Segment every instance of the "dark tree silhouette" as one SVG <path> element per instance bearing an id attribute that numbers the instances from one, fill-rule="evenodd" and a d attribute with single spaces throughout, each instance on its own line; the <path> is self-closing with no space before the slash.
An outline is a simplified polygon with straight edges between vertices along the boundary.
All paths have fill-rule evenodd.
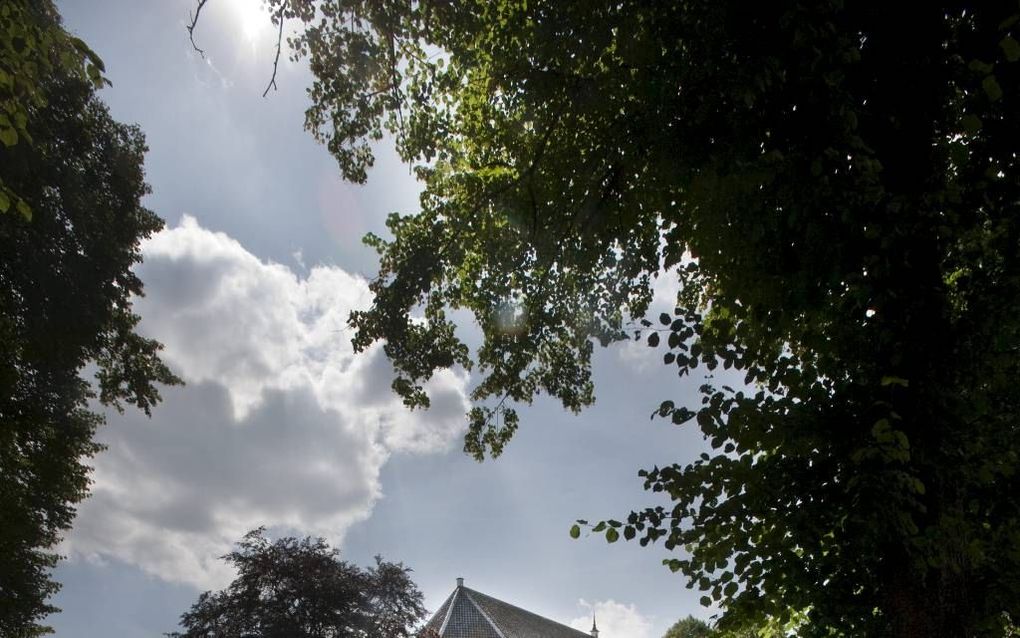
<path id="1" fill-rule="evenodd" d="M 167 634 L 179 638 L 335 638 L 350 636 L 369 638 L 410 638 L 425 615 L 421 593 L 402 564 L 385 562 L 377 556 L 375 566 L 364 569 L 340 559 L 339 550 L 332 548 L 321 538 L 284 538 L 270 542 L 261 528 L 248 533 L 224 559 L 235 567 L 238 575 L 227 588 L 219 592 L 205 592 L 181 619 L 182 633 Z"/>
<path id="2" fill-rule="evenodd" d="M 103 418 L 89 405 L 92 399 L 117 408 L 128 402 L 147 413 L 160 398 L 155 384 L 178 382 L 158 357 L 159 344 L 134 332 L 139 318 L 132 312 L 131 297 L 142 294 L 142 284 L 130 269 L 140 260 L 139 242 L 161 228 L 163 221 L 139 203 L 148 190 L 143 174 L 144 138 L 139 128 L 116 123 L 94 93 L 100 66 L 80 67 L 85 44 L 65 33 L 50 2 L 4 2 L 0 18 L 0 175 L 0 635 L 21 637 L 47 632 L 38 622 L 55 609 L 45 601 L 58 587 L 49 574 L 58 557 L 52 552 L 61 533 L 70 527 L 77 503 L 87 495 L 89 480 L 87 460 L 101 448 L 92 439 Z M 95 384 L 82 377 L 87 364 L 95 371 Z"/>

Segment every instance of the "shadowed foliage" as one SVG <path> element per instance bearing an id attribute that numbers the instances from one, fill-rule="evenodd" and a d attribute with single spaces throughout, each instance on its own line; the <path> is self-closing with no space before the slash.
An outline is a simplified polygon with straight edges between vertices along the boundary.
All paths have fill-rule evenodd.
<path id="1" fill-rule="evenodd" d="M 59 588 L 49 575 L 58 558 L 52 550 L 73 520 L 76 504 L 86 496 L 89 483 L 87 460 L 101 448 L 92 438 L 102 420 L 93 401 L 119 408 L 126 402 L 148 413 L 160 397 L 155 384 L 179 382 L 158 357 L 159 344 L 134 332 L 139 319 L 131 310 L 131 297 L 142 293 L 142 284 L 130 269 L 140 260 L 140 241 L 162 228 L 162 220 L 139 203 L 148 190 L 143 173 L 144 137 L 138 128 L 117 123 L 94 94 L 96 83 L 65 67 L 78 63 L 55 42 L 68 40 L 50 3 L 4 2 L 0 11 L 0 37 L 16 36 L 0 43 L 0 70 L 13 76 L 0 75 L 1 130 L 12 117 L 16 135 L 0 130 L 0 178 L 2 182 L 0 225 L 0 636 L 30 636 L 48 632 L 37 621 L 54 610 L 45 600 Z M 11 64 L 15 49 L 32 73 Z M 82 377 L 87 365 L 95 375 L 95 384 Z"/>
<path id="2" fill-rule="evenodd" d="M 1019 15 L 1016 2 L 926 3 L 902 9 L 878 2 L 635 2 L 270 0 L 274 16 L 305 23 L 292 45 L 315 74 L 306 126 L 335 155 L 345 176 L 361 182 L 373 160 L 370 143 L 389 131 L 424 187 L 420 209 L 389 217 L 390 238 L 368 237 L 381 259 L 372 308 L 352 315 L 359 350 L 380 341 L 399 374 L 392 385 L 411 407 L 429 405 L 422 384 L 438 369 L 458 365 L 477 372 L 466 450 L 477 458 L 499 454 L 520 424 L 514 406 L 548 394 L 576 412 L 595 400 L 590 368 L 593 347 L 637 336 L 657 351 L 668 374 L 701 384 L 702 403 L 680 406 L 667 396 L 652 414 L 700 429 L 714 450 L 693 462 L 642 471 L 646 487 L 669 502 L 592 526 L 609 541 L 659 542 L 678 553 L 666 563 L 723 610 L 719 628 L 795 621 L 804 636 L 998 636 L 1020 612 L 1020 412 L 1015 385 L 1020 369 L 1020 202 Z M 676 310 L 644 321 L 655 276 L 679 278 Z M 475 352 L 459 339 L 448 313 L 454 308 L 473 313 L 484 339 Z"/>
<path id="3" fill-rule="evenodd" d="M 32 143 L 31 120 L 38 109 L 46 105 L 47 99 L 44 86 L 53 74 L 73 77 L 100 87 L 108 82 L 102 75 L 105 69 L 101 59 L 80 39 L 69 34 L 61 27 L 59 15 L 51 0 L 5 0 L 0 7 L 0 144 L 2 149 L 8 149 L 18 144 Z M 32 208 L 28 201 L 0 174 L 0 213 L 15 212 L 27 218 L 31 218 Z"/>
<path id="4" fill-rule="evenodd" d="M 425 616 L 421 593 L 408 575 L 411 570 L 398 563 L 389 563 L 376 556 L 375 566 L 365 569 L 341 560 L 339 550 L 332 548 L 321 538 L 284 538 L 270 542 L 261 528 L 248 533 L 238 544 L 237 548 L 223 558 L 237 570 L 237 577 L 225 590 L 202 594 L 192 608 L 181 616 L 182 633 L 167 634 L 177 638 L 337 638 L 345 636 L 360 636 L 364 638 L 410 638 Z"/>

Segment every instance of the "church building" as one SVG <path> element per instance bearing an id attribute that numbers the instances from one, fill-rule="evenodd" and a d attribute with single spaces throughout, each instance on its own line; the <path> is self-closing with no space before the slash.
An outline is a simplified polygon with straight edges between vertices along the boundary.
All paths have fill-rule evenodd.
<path id="1" fill-rule="evenodd" d="M 462 578 L 458 578 L 456 588 L 426 625 L 420 634 L 420 638 L 598 638 L 599 633 L 594 621 L 590 635 L 538 615 L 464 586 Z"/>

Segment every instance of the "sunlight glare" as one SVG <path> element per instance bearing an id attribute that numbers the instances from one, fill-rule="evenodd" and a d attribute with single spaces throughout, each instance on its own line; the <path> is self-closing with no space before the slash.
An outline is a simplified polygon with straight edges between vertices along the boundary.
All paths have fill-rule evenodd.
<path id="1" fill-rule="evenodd" d="M 230 0 L 233 15 L 247 44 L 254 45 L 260 36 L 271 24 L 271 19 L 262 0 Z"/>

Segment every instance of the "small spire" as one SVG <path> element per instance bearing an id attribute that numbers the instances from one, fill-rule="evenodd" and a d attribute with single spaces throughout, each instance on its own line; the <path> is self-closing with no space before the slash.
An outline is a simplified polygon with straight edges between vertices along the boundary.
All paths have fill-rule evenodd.
<path id="1" fill-rule="evenodd" d="M 459 576 L 456 580 L 458 588 L 463 587 L 464 583 L 464 578 Z"/>
<path id="2" fill-rule="evenodd" d="M 593 610 L 593 623 L 592 628 L 590 634 L 593 638 L 598 638 L 599 632 L 597 628 L 595 614 Z"/>

